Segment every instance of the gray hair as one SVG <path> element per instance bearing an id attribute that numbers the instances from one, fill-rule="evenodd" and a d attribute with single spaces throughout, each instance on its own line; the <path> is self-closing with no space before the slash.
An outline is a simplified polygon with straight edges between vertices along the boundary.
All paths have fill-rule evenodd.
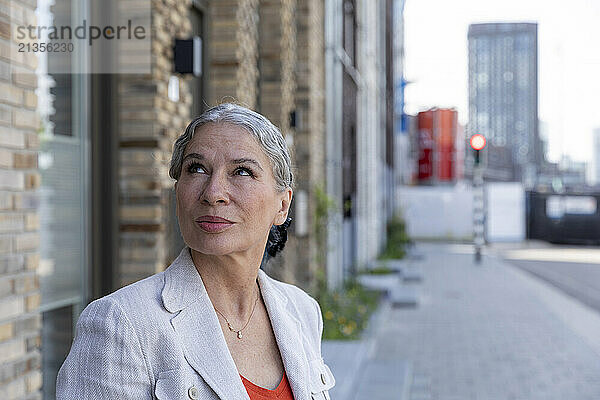
<path id="1" fill-rule="evenodd" d="M 280 130 L 262 115 L 242 106 L 230 103 L 223 103 L 207 110 L 198 117 L 191 121 L 181 136 L 175 141 L 169 171 L 169 176 L 177 181 L 180 177 L 185 149 L 199 127 L 209 123 L 227 123 L 240 126 L 255 137 L 270 160 L 272 165 L 273 174 L 276 182 L 276 189 L 281 192 L 288 188 L 293 188 L 294 184 L 289 150 Z"/>

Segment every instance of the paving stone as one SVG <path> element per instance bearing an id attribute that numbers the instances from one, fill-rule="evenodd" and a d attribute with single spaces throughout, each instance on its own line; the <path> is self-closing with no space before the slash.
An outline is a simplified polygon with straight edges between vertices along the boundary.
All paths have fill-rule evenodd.
<path id="1" fill-rule="evenodd" d="M 366 361 L 362 369 L 362 373 L 360 381 L 357 387 L 357 391 L 353 400 L 388 400 L 392 399 L 399 400 L 408 400 L 408 390 L 412 374 L 412 367 L 410 362 L 403 360 L 385 360 L 379 357 Z"/>

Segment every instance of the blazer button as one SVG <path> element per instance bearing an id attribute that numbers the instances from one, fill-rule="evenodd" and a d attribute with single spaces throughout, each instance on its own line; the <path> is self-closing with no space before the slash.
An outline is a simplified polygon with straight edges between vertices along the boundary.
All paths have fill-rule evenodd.
<path id="1" fill-rule="evenodd" d="M 194 400 L 198 400 L 199 396 L 198 389 L 194 386 L 193 386 L 188 389 L 188 395 L 190 399 Z"/>

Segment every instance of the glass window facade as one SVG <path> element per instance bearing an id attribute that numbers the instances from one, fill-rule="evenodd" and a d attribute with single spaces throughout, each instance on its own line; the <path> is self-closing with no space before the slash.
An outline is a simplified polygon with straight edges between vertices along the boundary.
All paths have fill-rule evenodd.
<path id="1" fill-rule="evenodd" d="M 40 239 L 40 262 L 39 269 L 42 321 L 42 366 L 44 399 L 54 399 L 56 375 L 69 350 L 73 336 L 73 327 L 82 308 L 88 303 L 88 249 L 89 227 L 88 220 L 89 188 L 88 85 L 88 76 L 81 74 L 69 74 L 73 68 L 87 56 L 76 48 L 71 57 L 51 52 L 40 52 L 37 72 L 38 82 L 38 111 L 41 121 L 39 165 L 42 183 L 39 191 Z M 71 25 L 72 21 L 83 19 L 86 12 L 86 2 L 74 0 L 38 0 L 37 13 L 40 23 L 49 26 Z M 66 73 L 50 73 L 61 70 Z"/>

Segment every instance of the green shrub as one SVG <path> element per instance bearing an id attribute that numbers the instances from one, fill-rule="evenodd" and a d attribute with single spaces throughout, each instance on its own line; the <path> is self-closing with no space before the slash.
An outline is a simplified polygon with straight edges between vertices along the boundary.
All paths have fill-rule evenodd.
<path id="1" fill-rule="evenodd" d="M 406 248 L 411 242 L 411 241 L 406 232 L 406 225 L 404 220 L 399 214 L 395 214 L 388 223 L 387 228 L 387 240 L 384 252 L 380 255 L 379 259 L 400 259 L 405 257 L 406 253 Z"/>
<path id="2" fill-rule="evenodd" d="M 345 283 L 342 289 L 335 291 L 319 290 L 317 298 L 322 310 L 324 325 L 323 339 L 350 340 L 354 340 L 359 339 L 361 334 L 366 327 L 370 316 L 377 306 L 379 298 L 379 293 L 374 291 L 367 290 L 354 279 Z"/>

